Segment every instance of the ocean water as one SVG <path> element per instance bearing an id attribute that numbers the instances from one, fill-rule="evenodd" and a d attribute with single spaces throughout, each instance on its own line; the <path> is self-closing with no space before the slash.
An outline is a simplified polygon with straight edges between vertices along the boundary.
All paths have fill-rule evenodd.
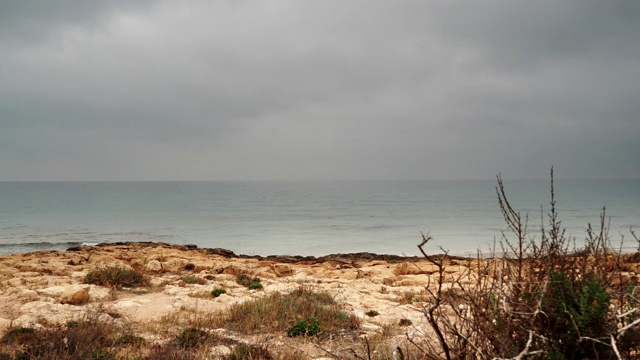
<path id="1" fill-rule="evenodd" d="M 41 250 L 63 250 L 76 245 L 126 241 L 157 241 L 175 244 L 192 244 L 207 248 L 221 247 L 240 254 L 261 255 L 320 255 L 351 252 L 370 252 L 401 255 L 420 255 L 417 246 L 424 231 L 434 238 L 428 250 L 436 253 L 439 245 L 457 255 L 472 255 L 479 249 L 486 252 L 506 228 L 498 204 L 494 180 L 457 180 L 453 181 L 347 181 L 325 182 L 0 182 L 0 254 L 20 253 Z M 618 246 L 623 237 L 625 250 L 634 250 L 637 246 L 628 229 L 633 226 L 640 232 L 640 180 L 555 180 L 557 206 L 562 223 L 578 244 L 585 239 L 587 223 L 597 226 L 602 208 L 606 206 L 611 238 Z M 507 194 L 514 208 L 529 215 L 529 230 L 539 238 L 541 208 L 549 209 L 549 180 L 511 180 L 505 179 Z"/>

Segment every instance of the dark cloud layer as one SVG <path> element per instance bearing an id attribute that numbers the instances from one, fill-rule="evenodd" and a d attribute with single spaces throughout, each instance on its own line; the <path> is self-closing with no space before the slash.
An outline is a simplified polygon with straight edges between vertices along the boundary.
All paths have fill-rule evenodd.
<path id="1" fill-rule="evenodd" d="M 0 180 L 155 180 L 421 178 L 488 178 L 500 171 L 512 178 L 543 178 L 553 164 L 559 177 L 607 178 L 640 176 L 640 62 L 640 3 L 633 1 L 283 1 L 139 1 L 57 2 L 0 0 Z"/>

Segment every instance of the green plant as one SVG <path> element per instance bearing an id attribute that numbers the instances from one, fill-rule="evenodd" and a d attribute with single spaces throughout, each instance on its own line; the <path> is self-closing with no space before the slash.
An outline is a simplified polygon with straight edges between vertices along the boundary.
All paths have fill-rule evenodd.
<path id="1" fill-rule="evenodd" d="M 257 277 L 253 277 L 253 278 L 250 277 L 245 274 L 241 274 L 236 277 L 236 282 L 241 285 L 246 287 L 251 290 L 258 290 L 263 288 L 263 285 L 261 283 L 261 279 Z"/>
<path id="2" fill-rule="evenodd" d="M 291 337 L 302 336 L 312 336 L 317 335 L 320 331 L 320 324 L 318 318 L 309 318 L 307 319 L 301 320 L 287 330 L 287 336 Z"/>
<path id="3" fill-rule="evenodd" d="M 211 291 L 211 295 L 215 298 L 219 297 L 221 294 L 225 294 L 226 292 L 227 291 L 223 288 L 217 288 Z"/>
<path id="4" fill-rule="evenodd" d="M 408 319 L 404 318 L 402 318 L 401 320 L 400 318 L 399 325 L 402 326 L 408 326 L 412 325 L 412 321 Z"/>
<path id="5" fill-rule="evenodd" d="M 96 269 L 88 272 L 83 281 L 88 284 L 93 284 L 120 288 L 121 287 L 135 287 L 148 284 L 148 280 L 142 272 L 133 269 L 115 266 L 113 267 L 108 267 Z"/>

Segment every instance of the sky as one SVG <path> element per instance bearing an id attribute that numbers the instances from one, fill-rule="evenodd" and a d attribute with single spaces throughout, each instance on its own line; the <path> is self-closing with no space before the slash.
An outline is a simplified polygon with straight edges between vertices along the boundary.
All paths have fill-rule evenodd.
<path id="1" fill-rule="evenodd" d="M 546 178 L 552 165 L 557 178 L 640 178 L 640 1 L 595 0 L 481 1 L 296 0 L 152 1 L 118 0 L 88 1 L 0 0 L 0 181 L 97 180 L 246 180 L 463 179 L 492 178 L 499 172 L 506 178 Z"/>

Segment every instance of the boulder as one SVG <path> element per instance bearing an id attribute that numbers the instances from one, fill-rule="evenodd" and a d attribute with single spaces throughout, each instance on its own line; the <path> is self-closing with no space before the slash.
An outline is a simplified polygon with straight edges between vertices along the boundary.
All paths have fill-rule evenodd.
<path id="1" fill-rule="evenodd" d="M 63 304 L 80 305 L 87 303 L 89 301 L 90 297 L 88 290 L 88 288 L 78 285 L 72 285 L 66 288 L 65 288 L 61 295 L 60 294 L 59 302 Z"/>
<path id="2" fill-rule="evenodd" d="M 157 260 L 153 260 L 149 262 L 148 262 L 145 267 L 148 271 L 157 272 L 162 270 L 163 268 L 161 263 Z"/>
<path id="3" fill-rule="evenodd" d="M 282 277 L 289 276 L 293 275 L 293 271 L 290 265 L 286 264 L 275 263 L 272 267 L 273 272 L 275 273 L 277 277 Z"/>

